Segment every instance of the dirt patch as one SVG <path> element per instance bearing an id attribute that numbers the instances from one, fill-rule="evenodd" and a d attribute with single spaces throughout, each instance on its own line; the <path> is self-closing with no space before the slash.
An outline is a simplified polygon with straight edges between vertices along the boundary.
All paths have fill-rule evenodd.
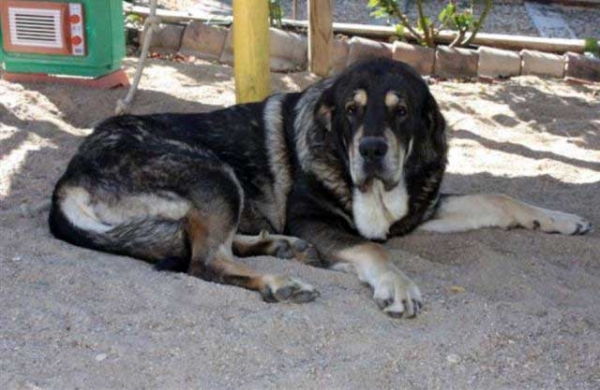
<path id="1" fill-rule="evenodd" d="M 388 242 L 398 265 L 420 285 L 426 300 L 425 312 L 415 320 L 395 320 L 384 316 L 354 276 L 264 257 L 244 260 L 258 269 L 298 276 L 319 288 L 322 297 L 308 305 L 263 304 L 258 294 L 181 275 L 158 273 L 143 262 L 77 248 L 50 237 L 43 213 L 30 218 L 2 215 L 0 226 L 0 387 L 8 389 L 133 388 L 417 388 L 598 388 L 600 359 L 600 248 L 598 231 L 582 237 L 567 237 L 520 230 L 487 230 L 451 235 L 415 234 Z M 451 162 L 444 188 L 449 192 L 502 192 L 536 204 L 583 215 L 600 225 L 600 88 L 520 76 L 495 86 L 446 82 L 432 86 L 450 125 L 452 141 Z M 48 198 L 53 185 L 92 124 L 110 115 L 125 90 L 99 91 L 60 85 L 13 85 L 0 80 L 0 209 L 5 211 L 26 202 L 35 203 Z M 150 60 L 134 109 L 135 113 L 205 111 L 234 103 L 232 69 L 207 63 L 182 64 Z M 307 73 L 273 76 L 273 91 L 299 90 L 315 80 Z M 126 60 L 129 74 L 136 61 Z"/>

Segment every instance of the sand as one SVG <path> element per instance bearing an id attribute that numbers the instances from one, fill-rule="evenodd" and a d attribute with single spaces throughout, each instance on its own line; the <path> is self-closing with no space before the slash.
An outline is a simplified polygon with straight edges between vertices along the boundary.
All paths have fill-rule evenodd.
<path id="1" fill-rule="evenodd" d="M 125 90 L 101 91 L 58 85 L 13 85 L 0 80 L 0 370 L 1 389 L 188 389 L 281 388 L 308 389 L 559 389 L 594 389 L 600 387 L 600 236 L 597 230 L 586 236 L 568 237 L 521 230 L 488 230 L 448 235 L 417 233 L 388 242 L 394 261 L 421 286 L 426 304 L 424 311 L 416 320 L 393 320 L 380 312 L 367 290 L 353 275 L 319 269 L 268 257 L 243 260 L 261 270 L 295 275 L 316 286 L 322 294 L 315 302 L 303 305 L 263 303 L 258 294 L 177 274 L 159 273 L 143 262 L 78 248 L 50 237 L 45 212 L 25 218 L 9 212 L 23 203 L 35 204 L 48 198 L 54 183 L 85 134 L 95 122 L 109 116 Z M 445 82 L 431 86 L 448 120 L 452 142 L 451 162 L 444 189 L 451 192 L 502 192 L 533 203 L 586 216 L 597 226 L 600 222 L 600 86 L 570 86 L 560 81 L 521 77 L 497 85 Z M 164 111 L 205 111 L 234 103 L 231 68 L 206 63 L 184 64 L 152 60 L 145 74 L 134 110 L 137 114 Z M 315 80 L 305 73 L 273 76 L 273 90 L 299 90 Z M 125 61 L 130 74 L 135 60 Z"/>

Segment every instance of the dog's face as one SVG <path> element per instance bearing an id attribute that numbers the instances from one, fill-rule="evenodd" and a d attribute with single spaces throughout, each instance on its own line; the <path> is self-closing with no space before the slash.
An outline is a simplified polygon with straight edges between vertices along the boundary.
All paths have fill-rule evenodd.
<path id="1" fill-rule="evenodd" d="M 367 191 L 375 179 L 380 179 L 388 190 L 395 187 L 402 180 L 405 163 L 415 153 L 420 153 L 424 150 L 435 148 L 436 137 L 443 137 L 444 126 L 443 119 L 424 81 L 410 68 L 404 64 L 388 60 L 368 61 L 351 68 L 339 77 L 333 85 L 324 93 L 316 115 L 326 127 L 336 142 L 336 147 L 346 160 L 353 183 L 361 191 Z M 428 148 L 423 149 L 423 143 L 429 143 Z"/>

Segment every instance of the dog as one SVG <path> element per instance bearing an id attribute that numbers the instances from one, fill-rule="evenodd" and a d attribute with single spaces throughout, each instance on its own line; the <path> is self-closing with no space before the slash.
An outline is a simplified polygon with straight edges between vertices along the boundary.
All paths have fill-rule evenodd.
<path id="1" fill-rule="evenodd" d="M 49 220 L 50 231 L 58 238 L 79 246 L 142 259 L 156 264 L 157 269 L 185 272 L 205 280 L 257 290 L 267 302 L 310 302 L 320 294 L 310 285 L 294 277 L 258 273 L 236 261 L 236 257 L 269 255 L 335 269 L 351 268 L 372 289 L 374 300 L 384 312 L 393 317 L 415 317 L 423 305 L 419 288 L 393 262 L 381 242 L 417 229 L 432 232 L 457 232 L 487 227 L 536 229 L 548 233 L 583 234 L 591 230 L 590 222 L 575 215 L 535 207 L 500 194 L 446 195 L 440 193 L 448 152 L 445 119 L 422 77 L 406 64 L 384 58 L 356 64 L 335 77 L 323 79 L 302 92 L 276 94 L 259 103 L 241 104 L 208 113 L 111 117 L 102 123 L 84 140 L 54 189 Z"/>

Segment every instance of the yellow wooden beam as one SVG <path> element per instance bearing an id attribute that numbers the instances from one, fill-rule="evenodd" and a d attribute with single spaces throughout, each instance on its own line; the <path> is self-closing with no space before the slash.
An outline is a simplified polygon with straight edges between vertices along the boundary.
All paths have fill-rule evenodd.
<path id="1" fill-rule="evenodd" d="M 238 103 L 244 103 L 262 100 L 270 94 L 270 76 L 269 57 L 270 51 L 269 28 L 269 2 L 265 0 L 233 0 L 233 13 L 234 17 L 233 28 L 234 69 L 236 92 L 236 99 Z"/>
<path id="2" fill-rule="evenodd" d="M 309 19 L 308 40 L 308 54 L 309 70 L 318 76 L 325 77 L 329 75 L 331 68 L 331 56 L 333 41 L 333 7 L 332 0 L 308 0 L 308 15 Z"/>

